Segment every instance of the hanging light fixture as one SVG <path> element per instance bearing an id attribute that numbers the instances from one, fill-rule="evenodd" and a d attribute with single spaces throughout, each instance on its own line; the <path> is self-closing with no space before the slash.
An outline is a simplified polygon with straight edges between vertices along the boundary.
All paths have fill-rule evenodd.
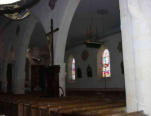
<path id="1" fill-rule="evenodd" d="M 0 5 L 12 4 L 20 1 L 21 0 L 0 0 Z"/>
<path id="2" fill-rule="evenodd" d="M 23 19 L 30 15 L 30 13 L 29 9 L 39 2 L 41 0 L 0 0 L 0 16 L 1 14 L 10 19 L 14 20 L 18 20 Z"/>
<path id="3" fill-rule="evenodd" d="M 89 23 L 88 31 L 86 33 L 86 41 L 85 39 L 84 43 L 87 47 L 94 48 L 100 48 L 100 47 L 103 43 L 97 40 L 98 38 L 98 34 L 96 25 L 93 24 L 93 20 L 92 19 L 90 25 Z"/>

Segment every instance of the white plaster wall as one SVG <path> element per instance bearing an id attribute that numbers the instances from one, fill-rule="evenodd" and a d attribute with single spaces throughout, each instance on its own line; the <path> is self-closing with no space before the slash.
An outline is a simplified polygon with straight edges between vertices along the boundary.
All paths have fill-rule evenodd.
<path id="1" fill-rule="evenodd" d="M 76 61 L 76 68 L 79 67 L 81 68 L 82 72 L 82 78 L 76 78 L 75 82 L 71 82 L 67 81 L 67 88 L 105 88 L 105 79 L 99 78 L 97 76 L 97 53 L 98 49 L 92 48 L 88 48 L 84 45 L 81 45 L 74 48 L 70 49 L 66 51 L 66 60 L 68 55 L 73 55 Z M 124 89 L 125 87 L 124 81 L 124 76 L 121 72 L 121 62 L 123 59 L 122 55 L 118 50 L 117 48 L 118 44 L 121 40 L 121 35 L 122 34 L 118 33 L 117 34 L 107 37 L 103 39 L 105 42 L 105 46 L 110 50 L 111 64 L 111 78 L 106 80 L 106 88 L 120 88 Z M 92 78 L 88 78 L 87 76 L 86 69 L 88 65 L 88 64 L 92 67 L 93 71 L 93 76 Z M 81 58 L 81 54 L 85 49 L 89 52 L 89 56 L 87 60 L 85 61 L 84 62 Z M 67 76 L 66 78 L 68 78 Z"/>

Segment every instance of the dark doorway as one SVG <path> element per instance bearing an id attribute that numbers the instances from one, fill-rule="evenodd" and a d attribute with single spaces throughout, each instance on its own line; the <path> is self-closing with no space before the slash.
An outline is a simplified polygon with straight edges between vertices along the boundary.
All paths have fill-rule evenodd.
<path id="1" fill-rule="evenodd" d="M 12 64 L 8 64 L 7 67 L 7 91 L 8 93 L 12 93 Z"/>

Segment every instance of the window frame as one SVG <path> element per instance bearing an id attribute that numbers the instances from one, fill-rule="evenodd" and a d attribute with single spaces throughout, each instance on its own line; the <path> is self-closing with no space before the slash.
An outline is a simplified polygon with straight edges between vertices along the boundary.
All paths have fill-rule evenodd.
<path id="1" fill-rule="evenodd" d="M 102 56 L 102 78 L 110 78 L 111 76 L 111 68 L 110 57 L 110 53 L 109 49 L 106 48 L 106 49 L 104 49 Z M 109 76 L 104 76 L 104 62 L 107 62 L 105 61 L 104 60 L 104 55 L 106 51 L 107 49 L 109 59 L 108 58 L 109 62 L 108 60 L 109 64 L 109 67 L 108 65 L 109 69 L 109 74 L 110 72 Z"/>
<path id="2" fill-rule="evenodd" d="M 67 81 L 70 82 L 75 82 L 76 80 L 76 59 L 71 55 L 70 55 L 67 60 Z M 72 78 L 72 63 L 74 62 L 72 62 L 74 58 L 75 62 L 75 79 Z"/>
<path id="3" fill-rule="evenodd" d="M 105 47 L 107 46 L 102 45 L 98 50 L 97 55 L 97 78 L 100 78 L 98 79 L 103 78 L 111 78 L 111 54 L 109 48 Z M 110 62 L 109 60 L 110 64 L 110 77 L 103 77 L 103 55 L 106 48 L 109 52 L 109 56 Z"/>

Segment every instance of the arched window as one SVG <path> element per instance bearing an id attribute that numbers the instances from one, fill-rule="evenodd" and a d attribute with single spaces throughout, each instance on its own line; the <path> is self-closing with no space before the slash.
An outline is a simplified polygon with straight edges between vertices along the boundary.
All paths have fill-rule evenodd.
<path id="1" fill-rule="evenodd" d="M 107 49 L 105 49 L 102 56 L 103 58 L 102 57 L 103 70 L 102 74 L 104 75 L 101 75 L 105 78 L 106 77 L 110 77 L 111 76 L 110 65 L 110 57 L 109 50 Z"/>
<path id="2" fill-rule="evenodd" d="M 73 81 L 76 80 L 76 63 L 75 65 L 76 62 L 74 57 L 73 56 L 69 56 L 67 62 L 67 73 L 68 79 L 69 81 Z"/>
<path id="3" fill-rule="evenodd" d="M 111 77 L 111 73 L 110 62 L 110 54 L 108 49 L 107 49 L 103 44 L 99 50 L 98 49 L 97 60 L 97 77 L 100 78 L 104 78 Z"/>
<path id="4" fill-rule="evenodd" d="M 72 80 L 75 80 L 75 59 L 73 57 L 72 62 Z"/>

